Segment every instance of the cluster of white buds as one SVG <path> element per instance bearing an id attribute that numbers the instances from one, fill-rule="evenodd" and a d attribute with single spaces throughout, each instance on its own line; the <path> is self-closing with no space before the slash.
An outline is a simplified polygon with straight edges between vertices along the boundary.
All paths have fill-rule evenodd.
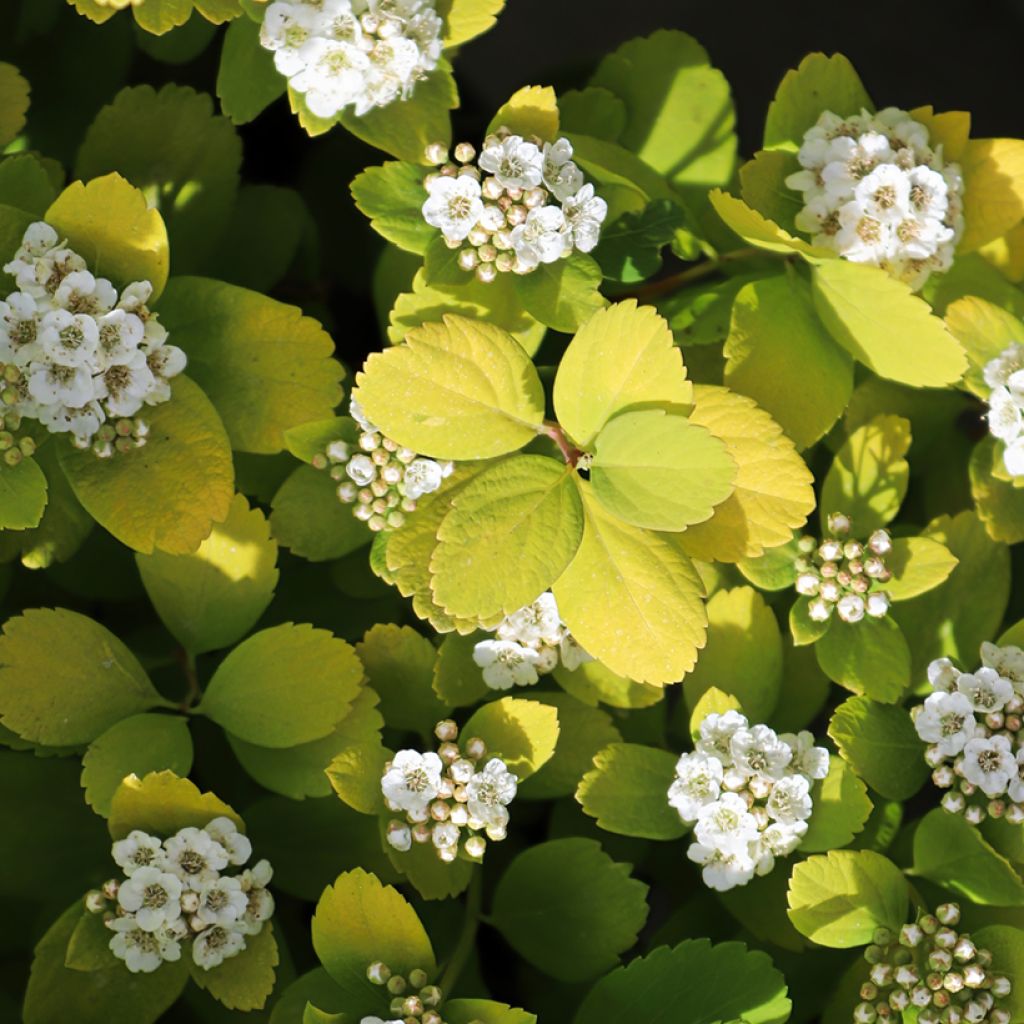
<path id="1" fill-rule="evenodd" d="M 439 858 L 446 863 L 454 861 L 461 851 L 469 860 L 478 861 L 483 857 L 488 839 L 495 842 L 505 839 L 509 817 L 508 806 L 516 795 L 518 778 L 499 757 L 488 757 L 484 741 L 475 737 L 458 744 L 459 728 L 453 720 L 442 720 L 435 728 L 435 734 L 441 742 L 437 752 L 422 753 L 408 749 L 399 751 L 385 766 L 381 787 L 386 805 L 392 812 L 404 812 L 404 818 L 389 821 L 386 836 L 388 843 L 399 852 L 407 852 L 413 843 L 432 844 Z"/>
<path id="2" fill-rule="evenodd" d="M 415 510 L 418 499 L 437 490 L 454 469 L 454 463 L 425 458 L 387 438 L 365 416 L 354 398 L 350 403 L 350 413 L 360 428 L 357 448 L 342 440 L 331 442 L 325 451 L 314 456 L 311 464 L 317 469 L 328 470 L 337 484 L 336 493 L 341 503 L 353 506 L 353 515 L 375 532 L 395 530 L 404 525 L 406 514 Z"/>
<path id="3" fill-rule="evenodd" d="M 537 683 L 540 675 L 550 673 L 560 662 L 570 671 L 593 659 L 578 643 L 561 620 L 554 595 L 546 591 L 535 601 L 507 617 L 495 628 L 496 639 L 480 641 L 474 646 L 473 659 L 483 671 L 483 681 L 493 690 L 507 690 L 515 686 L 529 686 Z"/>
<path id="4" fill-rule="evenodd" d="M 126 876 L 123 880 L 112 879 L 84 897 L 87 910 L 104 915 L 106 926 L 115 933 L 108 946 L 133 974 L 154 972 L 164 962 L 181 959 L 181 943 L 192 941 L 192 962 L 207 971 L 246 949 L 246 937 L 258 934 L 274 912 L 274 900 L 267 887 L 274 871 L 265 859 L 234 875 L 222 873 L 230 866 L 242 866 L 251 858 L 251 844 L 228 817 L 216 817 L 202 829 L 189 827 L 164 840 L 137 829 L 112 845 L 112 856 Z"/>
<path id="5" fill-rule="evenodd" d="M 811 599 L 808 608 L 808 617 L 817 622 L 827 622 L 835 611 L 844 622 L 857 623 L 867 616 L 882 618 L 889 612 L 890 597 L 884 590 L 872 589 L 891 580 L 892 574 L 885 564 L 885 556 L 892 551 L 892 539 L 885 529 L 877 529 L 865 543 L 845 539 L 851 528 L 850 518 L 840 512 L 829 515 L 827 523 L 829 536 L 819 542 L 811 536 L 802 536 L 797 544 L 801 553 L 795 563 L 797 574 L 795 586 L 798 593 Z"/>
<path id="6" fill-rule="evenodd" d="M 331 118 L 350 106 L 357 116 L 410 97 L 417 83 L 437 66 L 441 55 L 443 23 L 435 8 L 435 0 L 276 0 L 267 6 L 260 33 L 261 46 L 273 53 L 276 70 L 287 78 L 291 89 L 302 95 L 310 112 L 319 117 Z"/>
<path id="7" fill-rule="evenodd" d="M 703 883 L 720 892 L 749 883 L 755 875 L 765 875 L 773 869 L 776 858 L 792 854 L 804 837 L 813 808 L 811 794 L 813 782 L 828 775 L 829 752 L 815 745 L 811 732 L 779 735 L 765 724 L 750 726 L 747 718 L 735 710 L 720 714 L 709 714 L 702 723 L 694 752 L 682 754 L 676 766 L 676 777 L 667 792 L 668 801 L 685 823 L 694 825 L 694 840 L 687 852 L 689 859 L 702 866 Z"/>
<path id="8" fill-rule="evenodd" d="M 990 433 L 1004 444 L 1002 459 L 1007 472 L 1014 477 L 1024 476 L 1024 345 L 1014 342 L 1004 349 L 999 356 L 987 363 L 983 371 L 984 381 L 992 389 L 988 401 L 989 410 L 987 416 Z"/>
<path id="9" fill-rule="evenodd" d="M 937 906 L 935 914 L 918 912 L 917 922 L 904 925 L 898 935 L 883 927 L 875 930 L 872 943 L 864 950 L 864 958 L 870 966 L 868 980 L 860 988 L 861 1001 L 853 1011 L 853 1024 L 873 1024 L 902 1018 L 905 1012 L 920 1024 L 1009 1024 L 1012 1014 L 1000 1004 L 1014 988 L 1009 978 L 993 971 L 991 951 L 976 946 L 970 935 L 955 930 L 960 920 L 960 908 L 955 902 Z"/>
<path id="10" fill-rule="evenodd" d="M 50 433 L 69 433 L 77 447 L 90 449 L 103 458 L 144 444 L 149 427 L 137 415 L 144 405 L 155 406 L 171 399 L 170 380 L 184 370 L 187 360 L 181 349 L 167 343 L 168 334 L 146 305 L 154 290 L 149 282 L 132 282 L 119 294 L 108 280 L 92 276 L 84 259 L 60 241 L 53 228 L 41 221 L 30 225 L 14 258 L 2 269 L 14 277 L 19 290 L 0 302 L 0 414 L 38 420 Z"/>
<path id="11" fill-rule="evenodd" d="M 503 128 L 486 137 L 480 157 L 470 143 L 461 143 L 454 148 L 454 163 L 443 143 L 428 146 L 425 160 L 439 169 L 425 176 L 424 187 L 429 195 L 421 210 L 427 223 L 440 230 L 449 248 L 459 250 L 458 265 L 484 283 L 494 282 L 498 274 L 511 271 L 521 275 L 569 256 L 573 251 L 590 252 L 597 246 L 608 207 L 574 162 L 572 144 L 564 137 L 551 144 L 515 135 Z"/>
<path id="12" fill-rule="evenodd" d="M 367 977 L 372 984 L 385 987 L 391 998 L 389 1011 L 395 1019 L 387 1020 L 374 1016 L 363 1017 L 358 1024 L 446 1024 L 440 1009 L 445 996 L 436 984 L 429 984 L 429 976 L 426 971 L 416 968 L 409 971 L 407 976 L 394 973 L 384 962 L 376 961 L 367 968 Z M 478 1020 L 473 1020 L 468 1024 L 484 1024 Z"/>
<path id="13" fill-rule="evenodd" d="M 3 412 L 2 401 L 0 401 L 0 453 L 5 464 L 11 467 L 18 465 L 24 458 L 32 457 L 36 450 L 36 444 L 33 438 L 27 435 L 20 437 L 16 436 L 22 425 L 22 418 L 20 414 L 14 411 Z"/>
<path id="14" fill-rule="evenodd" d="M 942 145 L 929 146 L 929 129 L 900 109 L 889 107 L 875 114 L 865 111 L 844 119 L 827 110 L 805 134 L 797 157 L 803 170 L 787 176 L 785 185 L 803 193 L 804 206 L 795 221 L 797 228 L 812 235 L 814 244 L 834 250 L 847 260 L 879 266 L 917 291 L 933 271 L 948 271 L 964 225 L 962 196 L 964 184 L 958 164 L 944 161 Z"/>
<path id="15" fill-rule="evenodd" d="M 937 787 L 947 790 L 940 803 L 947 812 L 963 815 L 970 824 L 979 824 L 988 815 L 1018 825 L 1024 823 L 1024 735 L 1021 730 L 1024 713 L 1024 652 L 1018 647 L 982 643 L 981 650 L 982 666 L 972 673 L 961 672 L 946 658 L 937 659 L 928 666 L 928 677 L 934 692 L 911 711 L 918 736 L 929 745 L 924 758 L 933 770 L 932 779 Z"/>

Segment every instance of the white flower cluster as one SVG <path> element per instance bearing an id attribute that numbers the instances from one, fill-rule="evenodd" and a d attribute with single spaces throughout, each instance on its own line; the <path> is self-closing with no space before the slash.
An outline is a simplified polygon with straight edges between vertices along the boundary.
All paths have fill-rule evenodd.
<path id="1" fill-rule="evenodd" d="M 91 275 L 83 258 L 65 245 L 50 226 L 40 221 L 29 226 L 14 259 L 2 268 L 14 278 L 19 289 L 0 304 L 0 413 L 37 420 L 52 433 L 70 433 L 77 447 L 90 448 L 102 458 L 144 444 L 148 428 L 143 419 L 135 418 L 144 405 L 159 405 L 171 398 L 170 380 L 184 370 L 187 359 L 181 349 L 167 343 L 168 334 L 146 305 L 154 290 L 149 282 L 132 282 L 119 294 L 108 280 Z"/>
<path id="2" fill-rule="evenodd" d="M 1012 343 L 996 358 L 987 363 L 983 372 L 985 382 L 992 389 L 988 401 L 989 411 L 987 415 L 990 433 L 1004 444 L 1003 462 L 1007 472 L 1014 477 L 1024 476 L 1024 345 Z"/>
<path id="3" fill-rule="evenodd" d="M 835 611 L 844 622 L 853 623 L 861 621 L 866 615 L 876 618 L 886 617 L 890 606 L 890 597 L 884 590 L 874 589 L 891 579 L 892 574 L 885 564 L 885 556 L 892 551 L 892 538 L 884 529 L 875 530 L 866 543 L 845 539 L 851 528 L 850 518 L 841 513 L 832 513 L 827 522 L 829 535 L 819 543 L 811 536 L 802 536 L 797 544 L 801 553 L 795 563 L 797 574 L 795 586 L 798 593 L 812 599 L 808 606 L 808 617 L 817 622 L 827 622 Z"/>
<path id="4" fill-rule="evenodd" d="M 500 757 L 488 757 L 484 742 L 477 737 L 465 741 L 461 749 L 457 742 L 459 731 L 455 721 L 445 720 L 435 726 L 435 735 L 442 741 L 436 753 L 402 749 L 386 764 L 381 786 L 386 805 L 392 812 L 402 812 L 405 818 L 389 821 L 386 835 L 388 843 L 399 852 L 407 852 L 414 843 L 432 843 L 439 858 L 446 863 L 454 861 L 461 851 L 471 860 L 479 861 L 486 849 L 486 839 L 497 842 L 505 838 L 509 817 L 508 806 L 516 795 L 518 780 Z"/>
<path id="5" fill-rule="evenodd" d="M 276 0 L 267 6 L 260 34 L 261 45 L 273 53 L 276 70 L 287 78 L 290 88 L 303 96 L 307 107 L 317 117 L 332 118 L 350 106 L 357 116 L 410 97 L 417 83 L 437 66 L 441 55 L 443 22 L 435 10 L 434 0 Z"/>
<path id="6" fill-rule="evenodd" d="M 694 752 L 682 754 L 676 766 L 676 777 L 668 791 L 668 800 L 683 822 L 694 825 L 694 840 L 687 852 L 689 859 L 703 866 L 702 879 L 711 888 L 722 892 L 749 883 L 754 876 L 767 874 L 774 867 L 775 859 L 792 853 L 800 844 L 812 812 L 811 785 L 828 774 L 829 754 L 825 748 L 815 746 L 811 732 L 779 735 L 765 724 L 750 726 L 746 717 L 734 710 L 720 714 L 709 714 L 702 723 Z"/>
<path id="7" fill-rule="evenodd" d="M 242 866 L 251 858 L 251 844 L 228 817 L 217 817 L 201 829 L 188 826 L 164 841 L 138 829 L 113 844 L 112 857 L 126 875 L 123 880 L 112 879 L 86 897 L 86 907 L 94 913 L 104 913 L 106 926 L 115 933 L 108 946 L 133 974 L 154 972 L 165 961 L 179 961 L 182 943 L 192 939 L 192 962 L 207 971 L 246 949 L 246 937 L 258 934 L 274 912 L 274 899 L 267 889 L 273 873 L 270 863 L 262 859 L 235 876 L 221 873 L 230 866 Z M 116 912 L 109 909 L 110 901 L 116 902 Z"/>
<path id="8" fill-rule="evenodd" d="M 553 143 L 543 143 L 538 139 L 528 140 L 502 129 L 486 138 L 478 160 L 473 145 L 461 142 L 454 150 L 455 162 L 449 162 L 446 148 L 438 143 L 427 148 L 426 160 L 440 169 L 427 175 L 423 184 L 429 196 L 421 208 L 426 222 L 440 230 L 449 248 L 459 250 L 458 265 L 483 283 L 494 282 L 499 272 L 525 274 L 569 256 L 575 250 L 587 253 L 596 248 L 608 208 L 574 162 L 572 144 L 564 137 Z"/>
<path id="9" fill-rule="evenodd" d="M 407 976 L 394 973 L 384 962 L 376 961 L 367 968 L 367 977 L 372 984 L 385 987 L 391 996 L 390 1013 L 395 1015 L 395 1019 L 387 1021 L 375 1016 L 362 1017 L 360 1024 L 445 1024 L 440 1008 L 444 998 L 441 988 L 433 984 L 428 984 L 429 977 L 425 970 L 417 968 L 410 970 Z M 479 1020 L 469 1024 L 483 1024 Z"/>
<path id="10" fill-rule="evenodd" d="M 918 912 L 916 922 L 903 925 L 897 937 L 885 927 L 877 929 L 863 955 L 870 967 L 868 980 L 859 988 L 861 1001 L 853 1011 L 853 1024 L 873 1024 L 892 1021 L 894 1014 L 912 1013 L 918 1024 L 1009 1024 L 1012 1014 L 1001 1004 L 1014 988 L 1008 976 L 994 972 L 992 951 L 977 946 L 969 934 L 955 930 L 960 920 L 960 907 L 953 902 L 937 906 L 935 914 Z"/>
<path id="11" fill-rule="evenodd" d="M 929 745 L 924 757 L 933 770 L 933 783 L 946 791 L 941 802 L 946 811 L 964 816 L 971 824 L 979 824 L 986 816 L 1003 817 L 1012 824 L 1024 824 L 1024 736 L 1021 732 L 1024 709 L 1024 652 L 1018 647 L 981 644 L 982 666 L 972 673 L 961 672 L 946 658 L 937 659 L 928 666 L 928 678 L 935 692 L 911 711 L 918 736 Z"/>
<path id="12" fill-rule="evenodd" d="M 942 144 L 929 147 L 929 130 L 904 111 L 890 107 L 872 115 L 866 111 L 843 119 L 827 110 L 805 134 L 798 155 L 802 170 L 786 177 L 786 185 L 803 193 L 804 207 L 796 218 L 796 228 L 812 235 L 815 244 L 835 251 L 848 260 L 879 266 L 917 291 L 933 271 L 946 271 L 951 266 L 956 245 L 963 232 L 963 181 L 958 164 L 945 162 Z"/>
<path id="13" fill-rule="evenodd" d="M 593 659 L 576 641 L 561 620 L 554 595 L 546 591 L 537 600 L 505 618 L 495 629 L 496 639 L 478 642 L 474 648 L 473 657 L 476 664 L 482 668 L 484 683 L 493 690 L 507 690 L 515 686 L 530 686 L 537 683 L 541 674 L 550 673 L 561 662 L 570 671 Z"/>
<path id="14" fill-rule="evenodd" d="M 414 511 L 418 499 L 437 490 L 454 469 L 454 463 L 425 458 L 383 436 L 379 429 L 367 420 L 358 402 L 352 398 L 349 412 L 360 428 L 357 449 L 344 440 L 333 441 L 323 453 L 318 453 L 311 462 L 316 469 L 329 469 L 332 478 L 338 483 L 336 494 L 342 503 L 353 506 L 353 515 L 375 532 L 394 530 L 405 524 L 405 514 Z"/>

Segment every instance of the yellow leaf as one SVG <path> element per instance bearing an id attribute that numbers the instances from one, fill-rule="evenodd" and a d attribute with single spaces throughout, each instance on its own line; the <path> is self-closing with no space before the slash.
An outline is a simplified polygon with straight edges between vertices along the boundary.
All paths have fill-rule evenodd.
<path id="1" fill-rule="evenodd" d="M 752 245 L 772 251 L 787 254 L 795 251 L 800 253 L 826 257 L 835 255 L 825 250 L 815 248 L 805 241 L 790 234 L 773 221 L 763 216 L 740 199 L 716 187 L 709 195 L 710 202 L 719 216 L 731 230 Z"/>
<path id="2" fill-rule="evenodd" d="M 146 280 L 153 285 L 153 301 L 159 298 L 166 284 L 169 270 L 169 249 L 166 228 L 159 212 L 148 207 L 144 194 L 118 174 L 112 173 L 85 183 L 78 181 L 67 187 L 48 210 L 44 218 L 87 262 L 91 273 L 109 278 L 118 289 L 134 281 Z"/>
<path id="3" fill-rule="evenodd" d="M 1015 139 L 976 139 L 970 141 L 965 148 L 961 164 L 964 181 L 964 209 L 965 231 L 958 245 L 958 253 L 968 253 L 1001 236 L 1019 224 L 1024 216 L 1024 141 Z"/>
<path id="4" fill-rule="evenodd" d="M 969 139 L 971 123 L 971 116 L 969 112 L 959 111 L 935 112 L 931 104 L 913 109 L 909 113 L 911 118 L 926 126 L 929 131 L 929 145 L 933 148 L 941 144 L 943 148 L 943 156 L 946 162 L 957 162 L 961 160 Z"/>
<path id="5" fill-rule="evenodd" d="M 582 542 L 575 558 L 553 588 L 562 618 L 578 642 L 612 671 L 639 682 L 662 685 L 675 682 L 692 669 L 705 642 L 707 618 L 703 600 L 704 586 L 676 536 L 635 528 L 611 516 L 590 493 L 589 485 L 581 481 L 585 512 L 585 526 Z"/>
<path id="6" fill-rule="evenodd" d="M 813 477 L 791 441 L 772 418 L 750 399 L 721 387 L 700 385 L 695 388 L 695 405 L 689 421 L 703 426 L 726 443 L 727 449 L 738 467 L 734 493 L 717 507 L 710 521 L 689 528 L 680 538 L 681 547 L 695 558 L 707 561 L 735 562 L 743 558 L 759 557 L 767 549 L 790 542 L 793 530 L 803 526 L 814 507 Z"/>
<path id="7" fill-rule="evenodd" d="M 505 0 L 438 0 L 436 8 L 444 23 L 444 45 L 448 47 L 458 45 L 477 37 L 492 28 L 505 5 Z"/>
<path id="8" fill-rule="evenodd" d="M 986 261 L 999 270 L 1010 281 L 1019 285 L 1024 279 L 1024 222 L 1013 228 L 1001 237 L 983 245 L 978 252 Z"/>
<path id="9" fill-rule="evenodd" d="M 962 345 L 968 357 L 970 364 L 963 381 L 966 387 L 985 402 L 993 389 L 984 381 L 983 371 L 986 364 L 997 357 L 1008 347 L 1015 343 L 1024 344 L 1024 324 L 1011 313 L 990 302 L 974 296 L 967 296 L 952 303 L 946 310 L 945 322 L 948 329 Z"/>
<path id="10" fill-rule="evenodd" d="M 18 136 L 26 124 L 26 117 L 30 101 L 30 89 L 28 83 L 13 65 L 6 63 L 0 63 L 0 148 L 4 147 Z"/>
<path id="11" fill-rule="evenodd" d="M 111 803 L 108 827 L 111 837 L 116 840 L 124 838 L 135 828 L 162 837 L 169 836 L 186 827 L 202 828 L 215 817 L 224 816 L 230 818 L 243 832 L 245 826 L 240 816 L 227 804 L 211 793 L 202 793 L 190 780 L 179 777 L 170 770 L 150 773 L 141 778 L 133 774 L 126 777 L 114 794 Z"/>
<path id="12" fill-rule="evenodd" d="M 555 91 L 549 86 L 525 86 L 517 91 L 496 113 L 488 128 L 488 132 L 494 132 L 503 127 L 513 133 L 526 137 L 535 136 L 546 142 L 555 142 L 559 128 L 559 115 Z"/>

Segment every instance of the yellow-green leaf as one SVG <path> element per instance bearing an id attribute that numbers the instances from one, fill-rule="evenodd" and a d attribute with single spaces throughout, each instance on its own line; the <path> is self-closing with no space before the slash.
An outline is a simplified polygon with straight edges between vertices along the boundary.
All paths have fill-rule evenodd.
<path id="1" fill-rule="evenodd" d="M 33 528 L 39 525 L 44 515 L 47 503 L 48 487 L 46 476 L 33 458 L 25 458 L 17 465 L 12 467 L 0 462 L 0 530 L 10 530 L 19 531 Z"/>
<path id="2" fill-rule="evenodd" d="M 562 617 L 579 644 L 613 671 L 636 681 L 662 685 L 678 680 L 695 665 L 698 650 L 704 646 L 707 619 L 703 602 L 704 586 L 676 537 L 638 529 L 611 516 L 593 496 L 588 484 L 582 486 L 585 520 L 583 538 L 575 558 L 553 588 Z"/>
<path id="3" fill-rule="evenodd" d="M 1024 217 L 1024 141 L 1010 138 L 970 139 L 960 161 L 964 182 L 963 202 L 965 227 L 957 251 L 964 253 L 970 252 L 1003 235 L 1016 226 Z"/>
<path id="4" fill-rule="evenodd" d="M 156 549 L 172 554 L 193 553 L 211 532 L 214 523 L 227 519 L 234 493 L 230 442 L 215 409 L 201 389 L 184 375 L 173 380 L 171 400 L 145 412 L 150 428 L 146 445 L 108 460 L 98 459 L 92 452 L 62 445 L 59 450 L 61 465 L 79 501 L 99 524 L 132 549 L 148 554 Z"/>
<path id="5" fill-rule="evenodd" d="M 805 241 L 792 235 L 773 221 L 759 213 L 742 200 L 716 187 L 709 195 L 710 203 L 724 223 L 741 238 L 759 248 L 788 255 L 794 252 L 818 256 L 830 255 L 826 250 L 817 249 Z"/>
<path id="6" fill-rule="evenodd" d="M 493 132 L 505 126 L 511 133 L 526 137 L 535 136 L 546 142 L 555 142 L 559 128 L 559 115 L 555 90 L 549 86 L 523 86 L 494 114 L 487 132 Z"/>
<path id="7" fill-rule="evenodd" d="M 171 770 L 150 773 L 141 778 L 131 775 L 124 779 L 113 795 L 108 820 L 108 829 L 113 840 L 122 839 L 135 829 L 167 837 L 186 827 L 202 828 L 215 817 L 224 816 L 230 818 L 244 832 L 244 824 L 238 814 L 227 804 L 210 792 L 203 793 L 190 780 L 179 777 Z"/>
<path id="8" fill-rule="evenodd" d="M 984 380 L 983 371 L 986 364 L 1001 355 L 1004 350 L 1015 343 L 1024 345 L 1024 323 L 1011 313 L 990 302 L 974 296 L 968 296 L 951 303 L 946 309 L 945 322 L 948 329 L 962 344 L 970 362 L 963 383 L 978 397 L 986 402 L 992 389 Z"/>
<path id="9" fill-rule="evenodd" d="M 556 707 L 539 701 L 519 698 L 506 697 L 485 704 L 471 716 L 461 731 L 464 738 L 477 737 L 483 739 L 488 751 L 502 758 L 521 781 L 535 773 L 553 757 L 560 732 L 559 714 Z"/>
<path id="10" fill-rule="evenodd" d="M 225 648 L 241 640 L 257 621 L 271 601 L 278 579 L 276 542 L 270 537 L 269 525 L 260 509 L 251 509 L 243 495 L 235 495 L 226 522 L 217 525 L 193 555 L 170 555 L 160 552 L 135 556 L 143 583 L 158 614 L 173 636 L 192 654 Z"/>
<path id="11" fill-rule="evenodd" d="M 990 537 L 1005 544 L 1014 544 L 1024 540 L 1024 488 L 1016 487 L 1013 482 L 1002 478 L 1005 472 L 1003 457 L 1004 446 L 993 437 L 989 436 L 982 439 L 972 452 L 969 464 L 970 487 L 976 511 Z"/>
<path id="12" fill-rule="evenodd" d="M 208 971 L 190 961 L 189 969 L 193 981 L 229 1010 L 248 1011 L 260 1009 L 264 1006 L 274 987 L 279 956 L 273 925 L 268 921 L 256 935 L 246 935 L 244 950 Z"/>
<path id="13" fill-rule="evenodd" d="M 639 683 L 613 672 L 598 660 L 591 660 L 570 671 L 561 663 L 552 671 L 556 682 L 567 692 L 582 702 L 591 706 L 605 704 L 611 707 L 624 709 L 648 707 L 661 701 L 665 695 L 664 687 Z"/>
<path id="14" fill-rule="evenodd" d="M 24 127 L 30 100 L 30 86 L 14 66 L 8 63 L 0 63 L 0 148 L 4 147 L 18 136 Z"/>
<path id="15" fill-rule="evenodd" d="M 885 583 L 884 589 L 893 601 L 908 600 L 935 588 L 943 583 L 958 564 L 958 560 L 946 547 L 935 540 L 923 537 L 904 537 L 893 540 L 893 549 L 886 557 L 886 564 L 893 574 L 892 579 Z"/>
<path id="16" fill-rule="evenodd" d="M 444 43 L 446 47 L 460 45 L 488 31 L 495 23 L 505 4 L 505 0 L 439 0 L 435 8 L 444 21 Z"/>
<path id="17" fill-rule="evenodd" d="M 404 344 L 370 356 L 357 378 L 356 397 L 368 418 L 397 443 L 436 458 L 465 460 L 491 457 L 521 448 L 536 436 L 544 421 L 544 398 L 540 380 L 528 356 L 510 334 L 495 326 L 448 314 L 441 323 L 426 324 L 408 333 Z"/>

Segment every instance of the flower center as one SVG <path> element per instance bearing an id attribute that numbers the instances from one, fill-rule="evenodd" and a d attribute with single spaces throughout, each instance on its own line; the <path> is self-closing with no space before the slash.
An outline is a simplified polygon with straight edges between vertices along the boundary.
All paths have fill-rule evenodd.
<path id="1" fill-rule="evenodd" d="M 410 791 L 419 793 L 424 791 L 429 787 L 430 783 L 427 773 L 421 768 L 415 768 L 406 771 L 405 776 L 405 782 L 406 786 Z"/>
<path id="2" fill-rule="evenodd" d="M 160 884 L 151 884 L 144 889 L 142 902 L 144 907 L 151 909 L 157 909 L 163 907 L 168 901 L 168 897 L 165 889 Z"/>
<path id="3" fill-rule="evenodd" d="M 206 859 L 196 851 L 192 850 L 186 850 L 179 859 L 179 863 L 183 871 L 192 875 L 200 873 L 206 866 Z"/>

